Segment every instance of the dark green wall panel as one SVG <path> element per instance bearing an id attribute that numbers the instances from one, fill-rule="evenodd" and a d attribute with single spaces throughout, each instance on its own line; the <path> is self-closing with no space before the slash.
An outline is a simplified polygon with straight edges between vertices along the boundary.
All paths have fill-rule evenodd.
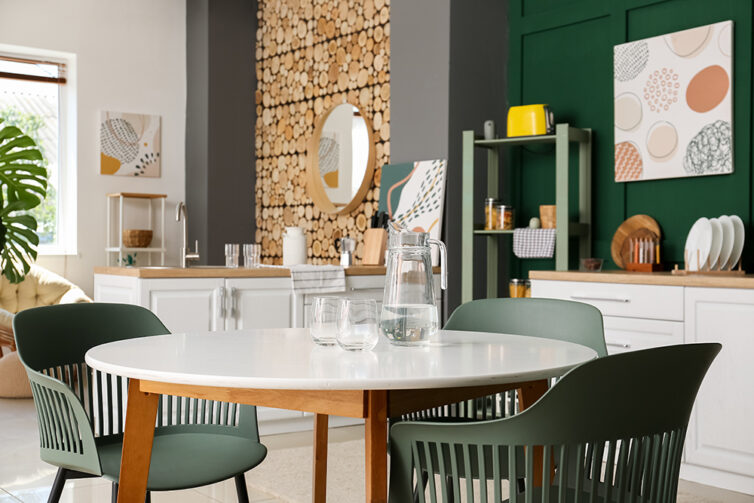
<path id="1" fill-rule="evenodd" d="M 511 104 L 548 103 L 553 107 L 557 122 L 568 122 L 575 126 L 593 128 L 594 134 L 592 195 L 593 213 L 593 255 L 608 259 L 606 266 L 613 268 L 609 248 L 614 231 L 625 218 L 638 213 L 648 213 L 658 220 L 664 232 L 665 260 L 682 261 L 686 232 L 697 217 L 736 213 L 748 224 L 752 217 L 752 102 L 752 6 L 749 0 L 600 0 L 579 0 L 564 2 L 545 0 L 512 0 L 510 6 L 509 97 Z M 734 20 L 734 173 L 730 175 L 636 182 L 621 184 L 613 182 L 613 108 L 612 51 L 616 44 L 721 21 Z M 547 153 L 520 152 L 513 155 L 510 161 L 518 164 L 514 200 L 519 208 L 520 223 L 537 212 L 537 205 L 554 201 L 553 156 Z M 529 269 L 553 268 L 553 261 L 520 261 L 513 270 L 524 276 Z"/>
<path id="2" fill-rule="evenodd" d="M 626 183 L 626 214 L 646 213 L 656 217 L 662 228 L 666 246 L 665 257 L 670 260 L 683 261 L 683 247 L 688 230 L 696 219 L 703 216 L 714 217 L 724 214 L 738 214 L 747 222 L 750 211 L 750 193 L 751 165 L 750 161 L 751 115 L 751 26 L 750 1 L 727 0 L 711 2 L 707 0 L 676 0 L 629 10 L 627 14 L 628 40 L 641 39 L 688 28 L 733 19 L 734 23 L 734 173 L 726 175 Z"/>

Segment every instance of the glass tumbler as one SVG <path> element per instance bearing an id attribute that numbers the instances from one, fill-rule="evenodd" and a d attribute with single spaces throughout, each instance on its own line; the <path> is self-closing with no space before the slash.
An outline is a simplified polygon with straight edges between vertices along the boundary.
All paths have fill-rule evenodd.
<path id="1" fill-rule="evenodd" d="M 378 327 L 377 304 L 374 299 L 344 299 L 341 307 L 337 333 L 337 342 L 344 350 L 359 351 L 363 350 L 368 351 L 374 348 L 378 341 Z"/>
<path id="2" fill-rule="evenodd" d="M 232 244 L 228 243 L 230 244 L 225 244 L 225 266 L 228 267 L 237 268 L 239 265 L 240 244 Z"/>
<path id="3" fill-rule="evenodd" d="M 322 345 L 335 345 L 341 306 L 343 299 L 339 297 L 326 296 L 328 297 L 316 297 L 313 299 L 310 322 L 309 324 L 312 337 L 315 343 Z"/>
<path id="4" fill-rule="evenodd" d="M 244 268 L 254 268 L 260 266 L 261 250 L 261 244 L 243 244 Z"/>

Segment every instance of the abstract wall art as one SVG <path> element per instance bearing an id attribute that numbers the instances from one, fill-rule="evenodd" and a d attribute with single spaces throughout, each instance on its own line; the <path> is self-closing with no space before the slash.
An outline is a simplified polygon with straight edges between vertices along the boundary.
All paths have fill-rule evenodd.
<path id="1" fill-rule="evenodd" d="M 413 231 L 428 232 L 431 238 L 440 239 L 442 224 L 447 164 L 446 159 L 438 159 L 382 166 L 382 189 L 379 202 L 379 211 L 387 212 L 390 219 L 403 227 Z M 433 249 L 433 263 L 437 265 L 437 250 Z"/>
<path id="2" fill-rule="evenodd" d="M 732 144 L 732 67 L 733 21 L 726 21 L 614 46 L 614 106 L 615 182 L 723 174 L 733 173 Z"/>
<path id="3" fill-rule="evenodd" d="M 101 115 L 100 128 L 100 173 L 106 175 L 149 177 L 160 177 L 161 169 L 161 121 L 159 115 L 151 115 L 102 111 Z"/>

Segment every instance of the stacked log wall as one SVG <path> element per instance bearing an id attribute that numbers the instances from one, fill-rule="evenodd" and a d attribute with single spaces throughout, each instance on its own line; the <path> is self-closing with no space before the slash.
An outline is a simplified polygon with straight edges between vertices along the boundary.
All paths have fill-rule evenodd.
<path id="1" fill-rule="evenodd" d="M 339 254 L 334 243 L 341 235 L 356 239 L 356 258 L 361 259 L 363 251 L 363 233 L 372 214 L 377 211 L 381 169 L 390 159 L 390 80 L 389 65 L 390 43 L 389 0 L 259 0 L 255 74 L 257 79 L 256 104 L 256 241 L 262 245 L 262 262 L 269 264 L 282 263 L 282 236 L 286 226 L 302 226 L 307 236 L 309 264 L 338 263 Z M 307 194 L 305 186 L 307 146 L 313 132 L 316 119 L 332 107 L 345 101 L 358 105 L 373 124 L 375 136 L 375 164 L 374 179 L 363 203 L 348 215 L 332 215 L 319 211 Z"/>

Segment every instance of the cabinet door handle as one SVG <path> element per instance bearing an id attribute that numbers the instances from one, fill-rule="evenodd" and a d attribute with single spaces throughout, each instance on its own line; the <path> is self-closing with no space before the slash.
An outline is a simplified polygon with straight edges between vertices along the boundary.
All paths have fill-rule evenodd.
<path id="1" fill-rule="evenodd" d="M 575 294 L 570 296 L 571 299 L 578 300 L 603 301 L 613 302 L 626 303 L 630 302 L 630 298 L 624 297 L 619 297 L 599 296 L 589 295 Z"/>
<path id="2" fill-rule="evenodd" d="M 628 349 L 632 347 L 633 346 L 629 343 L 616 343 L 606 342 L 606 345 L 616 347 Z"/>
<path id="3" fill-rule="evenodd" d="M 229 307 L 228 305 L 228 317 L 232 317 L 236 316 L 237 312 L 237 290 L 235 287 L 231 287 L 228 300 Z"/>
<path id="4" fill-rule="evenodd" d="M 225 287 L 217 287 L 217 300 L 218 316 L 221 321 L 225 318 Z"/>

